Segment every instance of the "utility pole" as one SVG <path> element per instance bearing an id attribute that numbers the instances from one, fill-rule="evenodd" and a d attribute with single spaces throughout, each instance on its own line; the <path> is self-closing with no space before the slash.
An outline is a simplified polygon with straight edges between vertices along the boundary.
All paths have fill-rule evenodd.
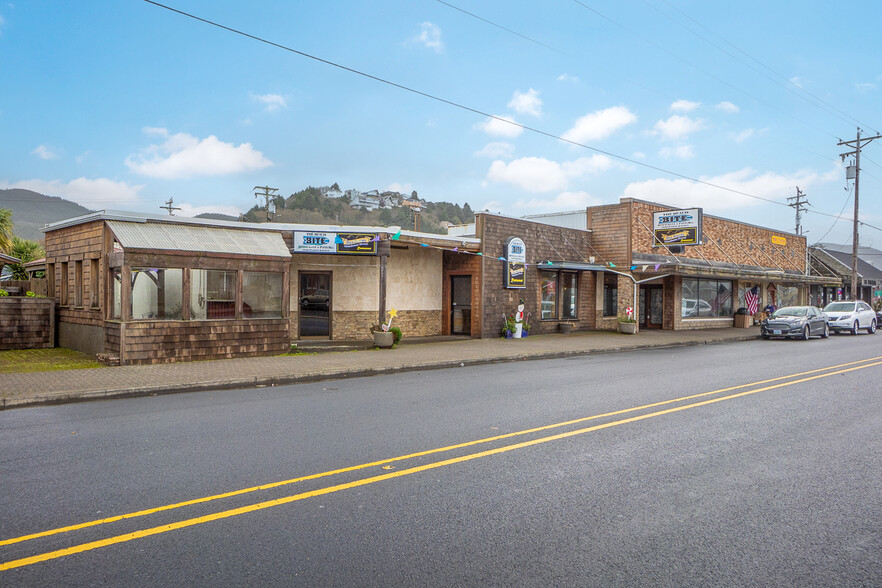
<path id="1" fill-rule="evenodd" d="M 882 134 L 870 137 L 861 138 L 861 129 L 857 128 L 857 139 L 853 141 L 839 141 L 838 146 L 846 145 L 855 149 L 852 151 L 840 154 L 842 160 L 844 161 L 846 157 L 854 155 L 855 159 L 854 198 L 853 235 L 852 262 L 851 298 L 857 301 L 859 292 L 858 287 L 858 277 L 857 264 L 859 240 L 859 188 L 860 154 L 861 148 L 874 139 L 882 138 Z"/>
<path id="2" fill-rule="evenodd" d="M 804 205 L 811 205 L 807 200 L 801 200 L 806 195 L 796 186 L 797 196 L 786 198 L 790 202 L 789 206 L 795 208 L 796 214 L 796 220 L 795 233 L 798 235 L 802 235 L 801 221 L 802 213 L 806 210 Z"/>
<path id="3" fill-rule="evenodd" d="M 173 204 L 173 198 L 170 198 L 165 204 L 167 205 L 158 207 L 162 209 L 168 210 L 170 216 L 174 216 L 174 210 L 183 210 L 179 207 L 174 207 Z"/>
<path id="4" fill-rule="evenodd" d="M 262 187 L 258 186 L 254 186 L 254 190 L 262 190 L 262 192 L 255 192 L 255 197 L 259 200 L 262 195 L 265 200 L 266 221 L 270 222 L 271 218 L 270 217 L 269 204 L 271 199 L 275 197 L 278 190 L 277 188 L 271 188 L 267 186 Z"/>

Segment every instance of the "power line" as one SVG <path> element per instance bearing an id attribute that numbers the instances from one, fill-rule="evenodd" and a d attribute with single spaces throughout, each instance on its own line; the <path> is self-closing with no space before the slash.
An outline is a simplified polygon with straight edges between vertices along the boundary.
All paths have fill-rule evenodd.
<path id="1" fill-rule="evenodd" d="M 788 208 L 788 204 L 703 180 L 607 151 L 545 131 L 488 113 L 478 109 L 373 75 L 266 39 L 168 6 L 152 0 L 144 0 L 145 2 L 183 16 L 203 23 L 306 58 L 419 96 L 469 112 L 517 127 L 530 132 L 585 149 L 644 168 L 713 188 Z M 814 213 L 832 217 L 833 215 L 816 211 L 810 211 Z"/>

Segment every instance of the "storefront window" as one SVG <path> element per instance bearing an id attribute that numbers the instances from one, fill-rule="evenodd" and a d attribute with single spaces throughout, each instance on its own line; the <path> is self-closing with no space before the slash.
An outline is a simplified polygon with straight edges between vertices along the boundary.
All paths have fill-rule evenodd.
<path id="1" fill-rule="evenodd" d="M 557 318 L 557 273 L 552 273 L 542 272 L 540 275 L 541 301 L 540 315 L 543 320 Z"/>
<path id="2" fill-rule="evenodd" d="M 577 274 L 573 273 L 561 273 L 562 290 L 561 303 L 561 319 L 572 319 L 577 318 Z"/>
<path id="3" fill-rule="evenodd" d="M 282 318 L 282 293 L 283 273 L 255 272 L 244 272 L 243 281 L 243 314 L 245 318 Z"/>
<path id="4" fill-rule="evenodd" d="M 121 320 L 121 269 L 112 269 L 112 286 L 111 319 Z"/>
<path id="5" fill-rule="evenodd" d="M 731 317 L 733 313 L 732 282 L 725 280 L 683 278 L 682 285 L 681 316 L 686 318 L 693 317 Z"/>
<path id="6" fill-rule="evenodd" d="M 609 273 L 604 273 L 603 284 L 603 316 L 617 316 L 617 291 L 618 279 L 617 274 Z"/>
<path id="7" fill-rule="evenodd" d="M 132 268 L 132 316 L 133 320 L 147 319 L 178 320 L 182 319 L 182 269 L 150 268 Z"/>
<path id="8" fill-rule="evenodd" d="M 191 319 L 195 320 L 218 319 L 236 319 L 236 292 L 237 272 L 222 270 L 199 270 L 195 269 L 190 271 L 190 297 Z"/>
<path id="9" fill-rule="evenodd" d="M 777 291 L 778 307 L 799 305 L 799 287 L 797 286 L 779 285 Z"/>

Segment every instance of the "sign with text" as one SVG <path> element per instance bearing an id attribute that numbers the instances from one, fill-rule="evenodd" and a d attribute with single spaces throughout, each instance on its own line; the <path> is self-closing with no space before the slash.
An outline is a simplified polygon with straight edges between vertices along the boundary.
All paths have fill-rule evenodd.
<path id="1" fill-rule="evenodd" d="M 294 235 L 292 253 L 354 254 L 359 255 L 377 255 L 377 242 L 375 234 L 322 232 L 318 231 L 294 231 Z"/>
<path id="2" fill-rule="evenodd" d="M 524 242 L 520 238 L 514 237 L 510 237 L 505 243 L 504 288 L 513 289 L 524 289 L 526 286 L 526 250 Z"/>
<path id="3" fill-rule="evenodd" d="M 787 242 L 786 237 L 778 236 L 771 236 L 771 243 L 777 245 L 786 246 Z"/>
<path id="4" fill-rule="evenodd" d="M 653 247 L 665 247 L 685 245 L 701 245 L 702 225 L 702 208 L 696 208 L 675 211 L 653 212 L 653 228 L 654 240 Z"/>

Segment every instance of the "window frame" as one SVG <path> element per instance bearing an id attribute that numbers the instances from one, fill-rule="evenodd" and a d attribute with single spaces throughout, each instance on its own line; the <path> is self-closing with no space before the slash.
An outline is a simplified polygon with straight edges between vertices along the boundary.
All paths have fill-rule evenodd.
<path id="1" fill-rule="evenodd" d="M 579 272 L 563 270 L 540 270 L 540 321 L 571 321 L 578 320 L 579 316 L 579 303 L 580 299 L 579 286 Z M 547 279 L 552 276 L 555 289 L 555 296 L 553 301 L 553 316 L 547 318 L 543 316 L 542 308 L 542 304 L 548 301 L 543 298 L 544 285 Z M 575 302 L 572 316 L 566 314 L 564 307 L 564 287 L 565 279 L 573 279 L 572 285 L 575 292 Z"/>

